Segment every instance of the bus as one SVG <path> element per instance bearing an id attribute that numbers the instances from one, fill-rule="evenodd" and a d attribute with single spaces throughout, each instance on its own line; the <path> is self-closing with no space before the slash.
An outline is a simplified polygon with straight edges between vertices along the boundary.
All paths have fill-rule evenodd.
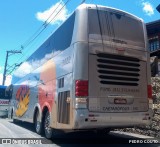
<path id="1" fill-rule="evenodd" d="M 8 117 L 8 113 L 9 103 L 9 98 L 6 94 L 6 90 L 7 86 L 4 86 L 0 85 L 0 117 Z"/>
<path id="2" fill-rule="evenodd" d="M 55 135 L 57 130 L 71 131 L 82 130 L 96 130 L 98 132 L 109 132 L 109 130 L 116 128 L 124 128 L 150 124 L 152 116 L 152 90 L 150 78 L 150 71 L 149 56 L 146 33 L 146 29 L 143 20 L 129 13 L 114 8 L 92 4 L 83 4 L 78 7 L 64 23 L 58 27 L 56 31 L 14 72 L 12 79 L 13 90 L 10 105 L 10 114 L 13 120 L 25 121 L 34 123 L 36 132 L 40 134 L 44 132 L 46 138 L 50 138 Z"/>

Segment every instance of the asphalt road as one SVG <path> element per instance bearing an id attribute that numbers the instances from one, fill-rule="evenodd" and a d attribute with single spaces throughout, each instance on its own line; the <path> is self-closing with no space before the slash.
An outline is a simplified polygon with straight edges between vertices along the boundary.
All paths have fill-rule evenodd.
<path id="1" fill-rule="evenodd" d="M 15 123 L 14 124 L 12 120 L 8 119 L 0 119 L 0 143 L 2 142 L 2 138 L 4 139 L 2 143 L 6 143 L 6 138 L 11 139 L 12 139 L 11 142 L 16 144 L 9 145 L 7 144 L 7 147 L 9 146 L 13 147 L 13 146 L 17 147 L 18 146 L 38 146 L 36 147 L 42 146 L 46 147 L 51 146 L 79 146 L 118 146 L 127 146 L 134 146 L 139 147 L 137 146 L 153 147 L 160 147 L 160 144 L 147 144 L 149 143 L 143 144 L 139 143 L 139 144 L 134 143 L 134 141 L 140 140 L 141 142 L 145 140 L 151 140 L 144 136 L 127 133 L 115 132 L 113 131 L 108 134 L 98 134 L 92 131 L 86 131 L 67 133 L 62 133 L 55 138 L 54 138 L 50 140 L 47 139 L 43 136 L 41 136 L 36 133 L 35 132 L 33 124 L 24 122 Z M 38 143 L 44 143 L 46 144 L 38 145 L 32 145 L 33 141 L 37 142 Z M 0 144 L 0 147 L 6 146 L 5 144 Z M 133 143 L 128 144 L 130 140 Z M 157 139 L 152 138 L 156 141 Z M 18 145 L 16 143 L 19 141 Z M 22 145 L 19 143 L 23 143 Z M 26 143 L 28 144 L 23 144 Z"/>

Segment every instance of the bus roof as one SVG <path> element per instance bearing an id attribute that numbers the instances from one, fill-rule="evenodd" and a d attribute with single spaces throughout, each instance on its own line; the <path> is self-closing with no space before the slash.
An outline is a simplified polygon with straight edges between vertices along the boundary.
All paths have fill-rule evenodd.
<path id="1" fill-rule="evenodd" d="M 92 9 L 90 8 L 94 9 L 98 9 L 97 8 L 100 10 L 107 10 L 105 9 L 113 11 L 117 12 L 116 11 L 121 13 L 125 13 L 125 15 L 129 15 L 128 16 L 133 18 L 139 20 L 143 21 L 143 19 L 138 17 L 133 14 L 129 13 L 130 12 L 125 11 L 115 8 L 107 6 L 92 4 L 88 4 L 84 3 L 80 5 L 76 8 L 79 9 L 86 9 L 87 8 Z"/>

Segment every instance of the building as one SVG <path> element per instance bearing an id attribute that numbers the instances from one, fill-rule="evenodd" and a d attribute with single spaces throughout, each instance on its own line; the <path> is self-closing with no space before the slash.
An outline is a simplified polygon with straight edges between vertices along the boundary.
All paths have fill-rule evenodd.
<path id="1" fill-rule="evenodd" d="M 155 21 L 151 22 L 150 22 L 146 24 L 147 32 L 149 43 L 149 47 L 151 54 L 151 56 L 155 56 L 159 55 L 160 57 L 160 20 Z"/>
<path id="2" fill-rule="evenodd" d="M 160 77 L 160 20 L 156 20 L 158 21 L 154 21 L 152 22 L 146 23 L 147 32 L 149 44 L 149 48 L 151 59 L 151 68 L 152 76 L 159 75 Z"/>

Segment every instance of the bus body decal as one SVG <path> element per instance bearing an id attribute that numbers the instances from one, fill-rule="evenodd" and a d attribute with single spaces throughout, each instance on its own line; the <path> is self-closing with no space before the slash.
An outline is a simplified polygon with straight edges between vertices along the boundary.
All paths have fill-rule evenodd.
<path id="1" fill-rule="evenodd" d="M 49 107 L 48 108 L 50 113 L 52 108 L 54 98 L 55 96 L 55 92 L 56 82 L 55 78 L 56 78 L 55 68 L 55 64 L 53 60 L 50 60 L 42 66 L 42 69 L 40 75 L 40 79 L 41 83 L 38 88 L 39 94 L 38 93 L 39 102 L 41 110 L 43 109 L 43 107 L 47 105 L 48 103 L 49 105 Z"/>
<path id="2" fill-rule="evenodd" d="M 24 85 L 20 86 L 20 87 L 17 91 L 16 96 L 17 102 L 18 100 L 17 109 L 14 111 L 17 113 L 15 113 L 17 117 L 22 117 L 27 110 L 28 109 L 28 105 L 30 100 L 30 90 L 28 86 L 27 85 Z"/>

